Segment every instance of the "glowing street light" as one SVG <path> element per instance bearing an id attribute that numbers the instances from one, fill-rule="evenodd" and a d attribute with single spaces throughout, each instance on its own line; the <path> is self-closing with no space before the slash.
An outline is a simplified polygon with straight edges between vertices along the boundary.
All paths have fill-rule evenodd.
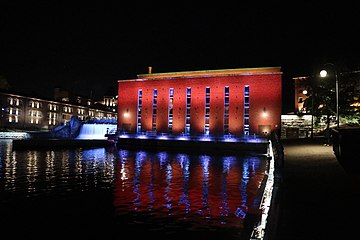
<path id="1" fill-rule="evenodd" d="M 311 93 L 312 91 L 311 96 L 311 135 L 310 135 L 312 139 L 313 137 L 314 129 L 313 125 L 315 124 L 313 124 L 314 120 L 314 109 L 313 111 L 314 103 L 314 93 L 312 90 Z M 309 92 L 307 91 L 309 90 L 304 89 L 302 93 L 308 97 Z M 306 112 L 308 112 L 307 109 Z"/>
<path id="2" fill-rule="evenodd" d="M 330 63 L 328 63 L 323 66 L 328 65 L 332 65 L 334 70 L 335 79 L 335 83 L 336 101 L 336 118 L 337 128 L 339 128 L 339 90 L 337 72 L 335 68 L 334 64 Z M 320 73 L 320 77 L 327 77 L 328 73 L 326 70 L 321 70 Z"/>

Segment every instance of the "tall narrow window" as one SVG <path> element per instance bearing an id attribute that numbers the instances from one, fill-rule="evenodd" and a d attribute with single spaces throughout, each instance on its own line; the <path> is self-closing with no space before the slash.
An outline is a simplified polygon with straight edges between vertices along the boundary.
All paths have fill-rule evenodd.
<path id="1" fill-rule="evenodd" d="M 210 132 L 209 130 L 210 124 L 209 125 L 210 120 L 210 87 L 206 87 L 205 102 L 205 119 L 204 132 L 207 136 Z"/>
<path id="2" fill-rule="evenodd" d="M 142 130 L 141 121 L 142 104 L 142 89 L 139 89 L 138 92 L 138 100 L 137 117 L 137 133 L 141 133 Z"/>
<path id="3" fill-rule="evenodd" d="M 185 134 L 188 135 L 190 134 L 190 116 L 191 100 L 191 88 L 189 87 L 185 90 L 187 91 L 186 94 L 186 119 L 185 130 Z"/>
<path id="4" fill-rule="evenodd" d="M 157 108 L 157 89 L 154 89 L 153 93 L 153 97 L 152 114 L 152 131 L 156 131 L 156 124 Z"/>
<path id="5" fill-rule="evenodd" d="M 229 134 L 229 87 L 227 86 L 225 86 L 224 95 L 224 135 Z"/>
<path id="6" fill-rule="evenodd" d="M 249 119 L 250 97 L 250 89 L 249 85 L 245 85 L 244 92 L 244 135 L 249 135 L 250 131 Z"/>
<path id="7" fill-rule="evenodd" d="M 169 90 L 169 98 L 168 115 L 168 129 L 170 133 L 172 132 L 173 122 L 173 106 L 174 94 L 174 90 L 175 89 L 171 88 Z"/>

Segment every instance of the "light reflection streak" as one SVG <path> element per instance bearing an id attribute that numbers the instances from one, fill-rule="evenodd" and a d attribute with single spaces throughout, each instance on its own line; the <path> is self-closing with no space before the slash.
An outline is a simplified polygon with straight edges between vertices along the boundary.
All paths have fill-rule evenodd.
<path id="1" fill-rule="evenodd" d="M 35 151 L 28 151 L 27 154 L 27 163 L 26 170 L 27 168 L 26 181 L 28 186 L 27 187 L 27 191 L 30 192 L 35 192 L 36 190 L 36 186 L 35 186 L 37 179 L 38 175 L 39 176 L 38 172 L 38 168 L 37 164 L 38 164 L 37 152 Z"/>
<path id="2" fill-rule="evenodd" d="M 49 190 L 53 189 L 55 186 L 54 179 L 55 181 L 55 173 L 54 169 L 55 165 L 54 160 L 55 162 L 55 152 L 53 151 L 48 151 L 46 152 L 45 163 L 46 164 L 45 171 L 45 178 L 47 185 L 46 183 L 46 188 Z"/>
<path id="3" fill-rule="evenodd" d="M 168 163 L 169 158 L 168 154 L 165 152 L 159 152 L 157 155 L 158 160 L 159 158 L 160 163 L 160 167 L 163 168 L 165 165 L 166 167 L 167 161 Z"/>
<path id="4" fill-rule="evenodd" d="M 167 162 L 169 163 L 166 166 L 166 172 L 165 174 L 166 184 L 164 198 L 165 196 L 165 207 L 169 210 L 168 214 L 172 214 L 170 212 L 172 205 L 172 199 L 170 195 L 170 194 L 172 187 L 172 169 L 171 162 Z"/>
<path id="5" fill-rule="evenodd" d="M 128 171 L 125 164 L 126 164 L 127 160 L 128 160 L 128 156 L 129 154 L 127 150 L 121 150 L 119 153 L 121 165 L 120 170 L 120 174 L 121 172 L 120 178 L 122 181 L 122 191 L 126 190 L 124 188 L 126 184 L 126 180 L 130 179 L 129 178 L 128 175 Z"/>
<path id="6" fill-rule="evenodd" d="M 247 159 L 245 159 L 243 163 L 243 168 L 241 186 L 240 184 L 241 199 L 240 205 L 236 210 L 235 214 L 238 218 L 243 219 L 245 218 L 247 210 L 247 204 L 246 206 L 248 194 L 247 193 L 247 189 L 248 183 L 250 179 L 249 164 L 249 160 Z"/>
<path id="7" fill-rule="evenodd" d="M 98 149 L 93 149 L 83 150 L 81 156 L 82 162 L 86 164 L 86 172 L 93 172 L 94 174 L 89 176 L 93 177 L 92 183 L 96 185 L 95 186 L 102 183 L 107 181 L 112 182 L 112 176 L 114 173 L 114 166 L 105 149 L 106 148 L 96 148 Z"/>
<path id="8" fill-rule="evenodd" d="M 221 217 L 225 217 L 229 216 L 230 210 L 228 203 L 228 197 L 227 190 L 228 182 L 227 178 L 229 173 L 230 173 L 231 162 L 236 160 L 236 158 L 232 156 L 231 157 L 227 156 L 228 157 L 223 157 L 222 161 L 223 163 L 223 169 L 221 177 L 222 178 L 221 185 L 221 194 L 220 192 L 221 198 L 221 204 L 219 207 L 219 216 Z M 226 223 L 223 219 L 225 218 L 222 218 L 221 222 L 222 224 L 226 224 Z"/>
<path id="9" fill-rule="evenodd" d="M 135 194 L 135 198 L 133 202 L 133 203 L 135 206 L 135 210 L 138 210 L 138 208 L 141 204 L 140 197 L 141 199 L 141 194 L 139 190 L 141 182 L 140 176 L 141 172 L 141 168 L 143 163 L 144 162 L 146 157 L 146 153 L 141 151 L 140 151 L 136 153 L 135 162 L 135 171 L 133 183 L 134 183 L 133 188 L 134 188 L 133 191 Z"/>
<path id="10" fill-rule="evenodd" d="M 17 165 L 17 155 L 15 151 L 12 155 L 11 152 L 11 146 L 10 142 L 6 141 L 6 149 L 5 151 L 6 155 L 4 156 L 5 160 L 2 160 L 3 158 L 2 156 L 0 161 L 5 163 L 5 167 L 3 171 L 0 171 L 1 172 L 5 171 L 4 172 L 3 178 L 5 179 L 4 187 L 9 190 L 11 191 L 15 191 L 16 189 L 16 185 Z"/>
<path id="11" fill-rule="evenodd" d="M 69 152 L 62 152 L 62 155 L 60 161 L 60 178 L 61 184 L 67 185 L 67 181 L 69 178 L 69 161 L 68 161 L 70 157 L 69 154 Z"/>
<path id="12" fill-rule="evenodd" d="M 150 173 L 150 177 L 151 179 L 149 185 L 147 187 L 149 191 L 149 197 L 150 201 L 148 205 L 148 211 L 153 211 L 154 207 L 155 200 L 154 193 L 155 176 L 154 171 L 154 162 L 155 162 L 152 158 L 150 161 L 151 166 Z"/>
<path id="13" fill-rule="evenodd" d="M 179 162 L 181 167 L 183 170 L 183 179 L 182 194 L 180 197 L 179 205 L 185 204 L 185 213 L 187 214 L 190 212 L 191 208 L 190 202 L 189 199 L 189 187 L 190 167 L 190 160 L 188 155 L 182 154 L 178 154 L 176 157 Z M 185 218 L 187 217 L 185 214 Z"/>
<path id="14" fill-rule="evenodd" d="M 202 200 L 203 207 L 200 211 L 200 212 L 204 217 L 205 218 L 209 218 L 210 216 L 210 208 L 208 198 L 209 191 L 208 193 L 209 187 L 209 170 L 210 156 L 202 155 L 204 156 L 200 156 L 199 158 L 201 162 L 203 170 L 203 175 Z"/>

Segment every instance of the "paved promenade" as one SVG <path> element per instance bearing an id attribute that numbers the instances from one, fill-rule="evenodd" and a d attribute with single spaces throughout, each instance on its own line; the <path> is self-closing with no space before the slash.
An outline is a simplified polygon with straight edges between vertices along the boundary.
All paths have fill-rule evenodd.
<path id="1" fill-rule="evenodd" d="M 278 196 L 278 217 L 276 231 L 270 238 L 278 240 L 311 239 L 360 239 L 360 174 L 355 171 L 350 174 L 339 164 L 334 154 L 331 146 L 324 146 L 324 139 L 298 139 L 296 140 L 282 140 L 284 148 L 284 157 L 283 178 Z"/>

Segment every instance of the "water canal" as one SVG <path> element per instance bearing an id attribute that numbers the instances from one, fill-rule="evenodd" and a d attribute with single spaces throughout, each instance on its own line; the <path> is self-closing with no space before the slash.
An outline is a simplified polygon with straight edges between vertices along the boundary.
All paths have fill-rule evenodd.
<path id="1" fill-rule="evenodd" d="M 204 154 L 158 151 L 142 151 L 119 149 L 114 147 L 87 149 L 82 148 L 47 150 L 12 150 L 12 140 L 0 140 L 0 188 L 1 200 L 0 205 L 2 229 L 6 230 L 10 238 L 33 237 L 40 239 L 47 239 L 63 237 L 70 239 L 94 238 L 111 239 L 138 238 L 142 236 L 154 237 L 158 239 L 183 239 L 187 237 L 205 239 L 245 239 L 247 234 L 247 217 L 254 211 L 253 206 L 268 167 L 266 156 L 253 154 Z"/>

